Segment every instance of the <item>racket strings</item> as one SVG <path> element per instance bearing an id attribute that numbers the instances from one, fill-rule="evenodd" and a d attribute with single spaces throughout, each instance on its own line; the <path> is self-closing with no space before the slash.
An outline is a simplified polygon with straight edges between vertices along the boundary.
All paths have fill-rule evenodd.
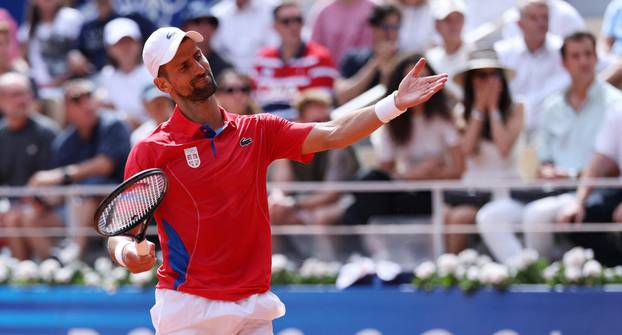
<path id="1" fill-rule="evenodd" d="M 166 181 L 164 176 L 159 174 L 155 174 L 138 181 L 131 185 L 111 201 L 103 210 L 98 223 L 100 230 L 108 234 L 115 234 L 126 231 L 138 223 L 154 209 L 165 190 L 166 186 Z"/>

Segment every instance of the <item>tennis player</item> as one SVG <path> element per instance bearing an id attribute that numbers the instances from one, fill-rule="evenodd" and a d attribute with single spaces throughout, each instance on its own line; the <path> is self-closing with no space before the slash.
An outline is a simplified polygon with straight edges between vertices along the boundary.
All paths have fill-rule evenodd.
<path id="1" fill-rule="evenodd" d="M 293 123 L 269 114 L 242 116 L 228 113 L 219 106 L 214 96 L 216 85 L 209 64 L 197 45 L 204 39 L 195 31 L 183 32 L 175 27 L 158 28 L 145 42 L 143 60 L 157 87 L 171 96 L 177 105 L 170 119 L 162 124 L 146 139 L 138 143 L 130 153 L 126 167 L 126 178 L 142 170 L 156 167 L 165 171 L 169 180 L 168 193 L 155 213 L 164 262 L 159 268 L 155 304 L 150 312 L 157 334 L 272 334 L 272 320 L 285 314 L 285 306 L 270 290 L 271 262 L 271 238 L 266 190 L 267 168 L 273 160 L 285 158 L 308 163 L 315 152 L 347 146 L 367 136 L 383 124 L 398 116 L 408 108 L 423 103 L 443 87 L 447 79 L 445 74 L 428 77 L 418 77 L 426 62 L 421 60 L 402 81 L 397 91 L 370 107 L 358 110 L 329 122 L 310 124 Z M 108 242 L 109 253 L 115 261 L 135 273 L 149 270 L 156 262 L 154 245 L 150 242 L 150 255 L 140 257 L 134 243 L 128 237 L 111 237 Z"/>

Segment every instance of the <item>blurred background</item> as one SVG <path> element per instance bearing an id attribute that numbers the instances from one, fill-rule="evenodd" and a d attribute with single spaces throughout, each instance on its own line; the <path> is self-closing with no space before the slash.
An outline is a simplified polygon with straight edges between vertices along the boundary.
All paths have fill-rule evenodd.
<path id="1" fill-rule="evenodd" d="M 129 149 L 169 118 L 175 106 L 170 97 L 156 88 L 141 61 L 142 44 L 156 28 L 171 25 L 200 32 L 206 39 L 200 44 L 219 86 L 215 97 L 228 112 L 244 115 L 271 113 L 298 122 L 322 122 L 376 102 L 396 90 L 401 79 L 422 56 L 428 62 L 423 74 L 449 73 L 448 86 L 426 103 L 406 112 L 352 147 L 317 154 L 309 166 L 287 161 L 274 161 L 269 172 L 269 201 L 273 238 L 273 284 L 293 312 L 275 324 L 277 334 L 492 334 L 510 328 L 510 334 L 604 334 L 620 326 L 611 313 L 619 307 L 619 289 L 573 292 L 559 299 L 535 294 L 556 285 L 594 285 L 622 283 L 622 194 L 619 176 L 622 163 L 622 91 L 622 1 L 504 0 L 316 0 L 286 1 L 264 0 L 0 0 L 0 284 L 0 334 L 153 334 L 147 311 L 153 302 L 154 271 L 132 276 L 108 260 L 104 239 L 96 235 L 92 220 L 97 203 L 121 181 Z M 460 287 L 467 291 L 488 286 L 513 290 L 527 283 L 532 291 L 501 296 L 490 290 L 469 303 L 463 295 L 425 295 L 425 289 Z M 574 323 L 555 323 L 549 312 L 579 313 L 582 298 L 606 307 L 602 313 L 585 314 Z M 310 302 L 324 300 L 341 319 L 318 314 Z M 440 305 L 450 304 L 460 316 L 450 320 Z M 487 313 L 500 313 L 494 322 L 473 322 Z M 541 308 L 525 312 L 523 307 L 547 300 Z M 149 240 L 157 242 L 155 224 L 149 228 Z M 509 307 L 505 314 L 493 308 L 496 302 Z M 293 285 L 319 285 L 310 289 L 293 289 Z M 385 306 L 384 313 L 373 313 L 374 306 Z M 324 328 L 313 321 L 325 318 Z"/>

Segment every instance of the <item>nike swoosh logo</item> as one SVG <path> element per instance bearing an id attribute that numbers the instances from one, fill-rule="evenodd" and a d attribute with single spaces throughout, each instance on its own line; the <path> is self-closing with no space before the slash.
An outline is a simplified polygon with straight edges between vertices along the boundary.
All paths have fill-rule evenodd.
<path id="1" fill-rule="evenodd" d="M 240 146 L 242 146 L 242 147 L 250 145 L 252 143 L 252 139 L 250 138 L 242 138 L 240 141 Z"/>
<path id="2" fill-rule="evenodd" d="M 174 32 L 170 32 L 166 34 L 166 38 L 169 39 L 175 34 Z"/>

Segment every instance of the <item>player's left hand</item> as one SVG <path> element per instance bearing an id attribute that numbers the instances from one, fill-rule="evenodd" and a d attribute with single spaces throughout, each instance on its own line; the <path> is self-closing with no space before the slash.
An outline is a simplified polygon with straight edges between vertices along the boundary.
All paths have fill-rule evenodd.
<path id="1" fill-rule="evenodd" d="M 444 87 L 447 81 L 448 75 L 444 73 L 437 75 L 424 77 L 420 77 L 421 72 L 424 70 L 426 62 L 425 59 L 421 58 L 414 67 L 402 80 L 399 86 L 395 99 L 395 104 L 398 109 L 403 110 L 422 104 Z"/>

